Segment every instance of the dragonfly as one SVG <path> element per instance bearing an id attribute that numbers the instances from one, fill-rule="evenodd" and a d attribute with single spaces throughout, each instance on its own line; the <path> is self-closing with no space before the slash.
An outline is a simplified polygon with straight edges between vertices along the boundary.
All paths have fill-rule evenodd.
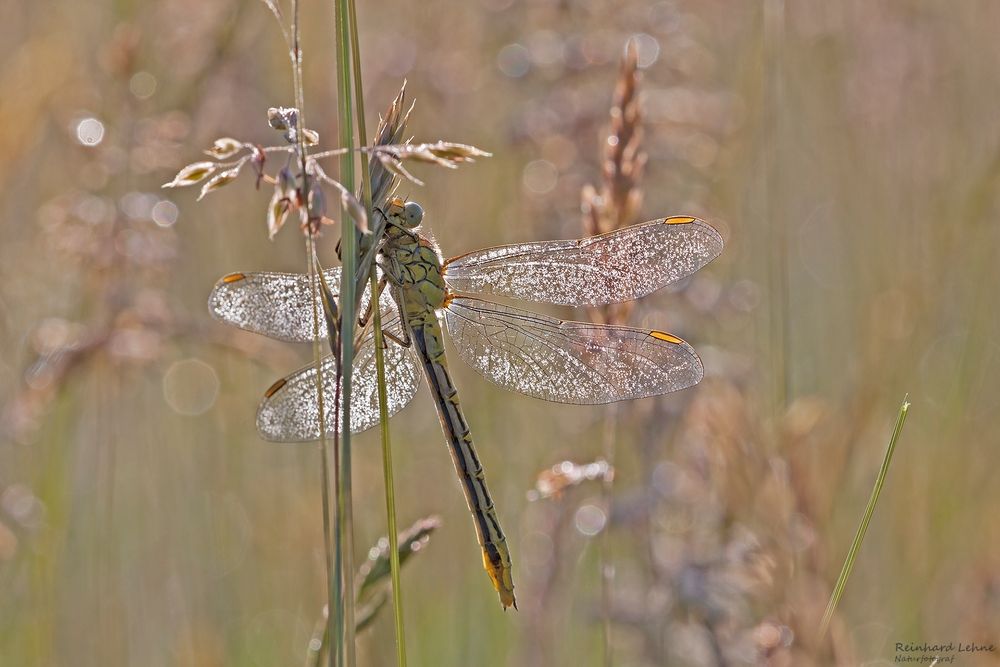
<path id="1" fill-rule="evenodd" d="M 721 253 L 724 240 L 712 226 L 697 217 L 679 216 L 663 218 L 582 239 L 520 243 L 487 248 L 444 260 L 437 244 L 420 230 L 424 215 L 420 204 L 395 198 L 385 207 L 386 229 L 378 257 L 379 289 L 374 299 L 368 287 L 362 297 L 351 398 L 350 430 L 359 433 L 379 423 L 372 308 L 378 307 L 382 316 L 388 411 L 391 416 L 404 407 L 417 392 L 422 374 L 430 390 L 475 528 L 485 568 L 504 608 L 516 606 L 510 552 L 448 367 L 442 322 L 459 357 L 489 380 L 506 389 L 558 403 L 596 405 L 660 395 L 694 386 L 704 377 L 703 365 L 692 347 L 681 338 L 661 330 L 565 320 L 506 305 L 491 296 L 569 306 L 596 306 L 638 299 L 691 275 Z M 312 278 L 304 274 L 256 272 L 227 274 L 215 286 L 208 301 L 211 313 L 220 321 L 283 341 L 306 342 L 315 340 Z M 336 361 L 333 355 L 278 380 L 266 391 L 257 411 L 257 428 L 262 438 L 283 443 L 318 440 L 324 427 L 331 437 L 335 422 Z M 327 269 L 322 276 L 332 293 L 339 293 L 340 269 Z M 322 373 L 324 414 L 321 420 L 317 372 Z"/>

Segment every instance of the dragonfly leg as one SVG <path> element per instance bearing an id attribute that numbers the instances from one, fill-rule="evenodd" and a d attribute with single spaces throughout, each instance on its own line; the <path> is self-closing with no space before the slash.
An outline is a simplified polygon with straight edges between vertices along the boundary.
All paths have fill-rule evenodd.
<path id="1" fill-rule="evenodd" d="M 407 348 L 411 347 L 412 341 L 406 321 L 405 316 L 404 309 L 401 302 L 402 296 L 396 302 L 397 310 L 401 326 L 402 336 L 398 336 L 384 328 L 382 331 L 384 337 L 394 342 L 402 347 Z"/>
<path id="2" fill-rule="evenodd" d="M 399 277 L 402 270 L 400 265 L 395 257 L 389 257 L 377 262 L 377 266 L 383 271 L 383 278 L 387 279 L 394 287 L 401 287 L 402 285 Z"/>
<path id="3" fill-rule="evenodd" d="M 359 316 L 358 323 L 362 333 L 366 331 L 372 316 L 373 310 L 373 304 L 379 301 L 380 297 L 389 282 L 389 273 L 383 270 L 383 274 L 377 285 L 377 294 L 369 303 L 363 314 Z M 409 348 L 412 343 L 408 331 L 405 326 L 402 329 L 404 334 L 400 337 L 383 328 L 382 332 L 384 337 L 405 348 Z M 397 303 L 397 307 L 401 323 L 404 317 L 402 307 Z M 362 334 L 358 334 L 360 339 Z"/>
<path id="4" fill-rule="evenodd" d="M 323 311 L 331 352 L 335 353 L 340 345 L 339 338 L 340 334 L 339 321 L 339 313 L 336 300 L 322 272 L 317 273 L 320 284 L 320 294 L 323 307 Z"/>
<path id="5" fill-rule="evenodd" d="M 374 305 L 379 302 L 382 293 L 388 283 L 388 278 L 387 274 L 383 273 L 382 278 L 378 281 L 377 286 L 376 295 L 372 297 L 363 313 L 359 315 L 358 321 L 358 325 L 363 328 L 367 325 L 369 318 L 371 317 Z"/>
<path id="6" fill-rule="evenodd" d="M 383 336 L 397 344 L 405 348 L 409 348 L 412 344 L 412 340 L 409 334 L 405 329 L 402 337 L 396 335 L 383 328 Z"/>

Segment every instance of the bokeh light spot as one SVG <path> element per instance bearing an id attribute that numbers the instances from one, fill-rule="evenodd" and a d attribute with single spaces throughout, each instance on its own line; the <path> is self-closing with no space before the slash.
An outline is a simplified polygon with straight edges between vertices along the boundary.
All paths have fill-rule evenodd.
<path id="1" fill-rule="evenodd" d="M 606 516 L 604 511 L 600 508 L 591 504 L 584 504 L 577 511 L 574 518 L 574 524 L 577 530 L 582 534 L 588 536 L 593 536 L 599 533 L 604 527 L 606 523 Z"/>
<path id="2" fill-rule="evenodd" d="M 119 202 L 119 206 L 122 212 L 132 220 L 148 220 L 152 215 L 153 208 L 159 200 L 157 196 L 150 193 L 132 191 L 123 195 Z"/>
<path id="3" fill-rule="evenodd" d="M 129 82 L 129 89 L 136 98 L 144 100 L 149 98 L 155 93 L 157 86 L 157 80 L 153 75 L 145 71 L 140 71 L 133 75 Z"/>
<path id="4" fill-rule="evenodd" d="M 557 33 L 547 30 L 541 30 L 532 35 L 528 41 L 528 46 L 533 62 L 539 66 L 553 65 L 562 63 L 565 57 L 565 46 L 563 40 Z"/>
<path id="5" fill-rule="evenodd" d="M 648 68 L 656 62 L 660 54 L 660 46 L 658 40 L 649 34 L 643 33 L 638 33 L 631 36 L 636 46 L 637 52 L 637 64 L 640 69 Z"/>
<path id="6" fill-rule="evenodd" d="M 76 216 L 81 220 L 92 225 L 96 225 L 109 222 L 113 219 L 114 213 L 114 207 L 106 198 L 93 195 L 87 195 L 81 197 L 75 206 L 73 210 Z"/>
<path id="7" fill-rule="evenodd" d="M 529 71 L 531 63 L 531 55 L 528 49 L 520 44 L 515 43 L 504 46 L 499 52 L 497 58 L 497 64 L 500 70 L 507 76 L 513 78 L 519 78 L 525 75 Z"/>
<path id="8" fill-rule="evenodd" d="M 525 188 L 532 193 L 537 194 L 546 194 L 552 191 L 556 186 L 558 179 L 558 171 L 554 164 L 546 160 L 536 160 L 527 164 L 523 171 L 522 179 Z"/>
<path id="9" fill-rule="evenodd" d="M 173 363 L 168 369 L 163 378 L 163 390 L 165 401 L 178 414 L 193 416 L 203 414 L 213 406 L 217 397 L 220 384 L 218 376 L 214 368 L 200 359 L 190 358 Z"/>
<path id="10" fill-rule="evenodd" d="M 178 207 L 172 202 L 168 200 L 161 200 L 152 207 L 151 216 L 154 223 L 161 227 L 169 227 L 176 223 L 179 213 Z"/>
<path id="11" fill-rule="evenodd" d="M 105 129 L 104 124 L 96 118 L 90 117 L 81 119 L 77 122 L 75 130 L 77 139 L 80 144 L 87 146 L 95 146 L 101 143 L 104 137 Z"/>

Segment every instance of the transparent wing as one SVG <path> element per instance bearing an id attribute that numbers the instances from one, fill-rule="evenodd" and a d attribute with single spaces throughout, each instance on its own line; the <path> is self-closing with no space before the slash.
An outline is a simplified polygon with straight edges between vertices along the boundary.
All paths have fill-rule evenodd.
<path id="1" fill-rule="evenodd" d="M 213 289 L 209 298 L 209 310 L 215 318 L 242 329 L 280 340 L 295 342 L 312 342 L 314 329 L 312 299 L 312 287 L 306 274 L 256 272 L 230 274 L 220 279 Z M 389 292 L 385 289 L 379 299 L 384 321 L 396 314 L 397 310 Z M 340 280 L 340 267 L 324 271 L 324 276 L 333 294 L 339 296 Z M 370 289 L 366 289 L 361 301 L 362 312 L 366 309 L 370 300 Z M 321 320 L 320 333 L 325 338 L 326 330 Z M 391 332 L 400 334 L 397 318 L 396 330 Z"/>
<path id="2" fill-rule="evenodd" d="M 263 439 L 278 442 L 302 442 L 320 439 L 320 426 L 316 376 L 316 365 L 311 365 L 299 370 L 274 384 L 266 393 L 258 409 L 257 429 Z M 375 363 L 374 337 L 370 335 L 361 341 L 357 349 L 352 386 L 351 415 L 351 432 L 360 432 L 379 424 L 379 415 Z M 390 417 L 407 405 L 419 388 L 419 372 L 410 349 L 389 341 L 385 352 L 385 370 L 387 378 L 388 410 Z M 334 432 L 334 413 L 336 365 L 332 355 L 322 361 L 322 369 L 327 435 L 332 437 Z M 398 326 L 397 318 L 393 325 Z"/>
<path id="3" fill-rule="evenodd" d="M 597 305 L 637 299 L 693 273 L 719 255 L 723 247 L 722 237 L 707 223 L 694 217 L 672 217 L 648 222 L 585 239 L 535 242 L 495 247 L 477 251 L 448 260 L 444 269 L 449 286 L 461 293 L 487 293 L 531 301 L 568 305 Z"/>
<path id="4" fill-rule="evenodd" d="M 690 345 L 673 335 L 654 330 L 566 321 L 470 297 L 453 296 L 445 312 L 446 324 L 460 356 L 489 380 L 507 389 L 555 402 L 579 404 L 601 404 L 668 393 L 697 384 L 704 375 L 701 361 Z"/>

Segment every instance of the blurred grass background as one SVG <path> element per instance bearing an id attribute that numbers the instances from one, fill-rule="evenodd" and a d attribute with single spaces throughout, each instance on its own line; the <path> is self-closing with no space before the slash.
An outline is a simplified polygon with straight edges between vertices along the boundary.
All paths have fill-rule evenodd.
<path id="1" fill-rule="evenodd" d="M 384 109 L 405 77 L 417 105 L 409 127 L 418 139 L 470 142 L 496 155 L 455 172 L 424 168 L 425 188 L 405 184 L 400 193 L 420 200 L 446 256 L 501 242 L 581 236 L 580 188 L 597 181 L 620 52 L 630 35 L 638 39 L 646 164 L 642 219 L 690 213 L 710 219 L 728 240 L 724 256 L 681 286 L 643 301 L 631 318 L 684 336 L 701 352 L 709 376 L 697 389 L 620 408 L 615 510 L 604 517 L 598 484 L 583 484 L 553 501 L 527 502 L 536 474 L 564 458 L 588 462 L 600 454 L 607 410 L 547 404 L 497 390 L 456 361 L 452 366 L 512 549 L 520 612 L 503 614 L 484 575 L 466 510 L 426 391 L 392 421 L 401 526 L 433 512 L 444 524 L 403 572 L 408 645 L 413 665 L 600 665 L 600 601 L 595 526 L 608 525 L 616 574 L 612 609 L 617 665 L 893 664 L 895 642 L 996 642 L 1000 637 L 1000 460 L 997 285 L 1000 67 L 1000 5 L 984 1 L 588 2 L 490 0 L 431 2 L 362 4 L 359 8 L 367 109 Z M 256 401 L 274 379 L 303 363 L 309 351 L 237 334 L 210 320 L 204 302 L 217 277 L 236 270 L 304 270 L 301 239 L 292 229 L 267 242 L 264 219 L 267 196 L 245 179 L 195 205 L 195 192 L 158 189 L 219 135 L 271 144 L 266 107 L 292 104 L 288 61 L 278 29 L 263 5 L 252 2 L 56 2 L 7 4 L 0 32 L 0 405 L 0 665 L 299 665 L 325 597 L 317 449 L 263 443 L 252 425 Z M 914 403 L 882 498 L 828 642 L 812 637 L 866 500 L 903 393 Z M 331 6 L 305 3 L 306 118 L 327 143 L 335 136 Z M 385 530 L 377 436 L 364 434 L 355 453 L 357 545 L 372 544 Z M 393 655 L 388 613 L 360 637 L 362 664 L 386 665 Z M 995 653 L 964 658 L 962 664 L 997 664 Z M 329 261 L 335 238 L 322 240 Z"/>

